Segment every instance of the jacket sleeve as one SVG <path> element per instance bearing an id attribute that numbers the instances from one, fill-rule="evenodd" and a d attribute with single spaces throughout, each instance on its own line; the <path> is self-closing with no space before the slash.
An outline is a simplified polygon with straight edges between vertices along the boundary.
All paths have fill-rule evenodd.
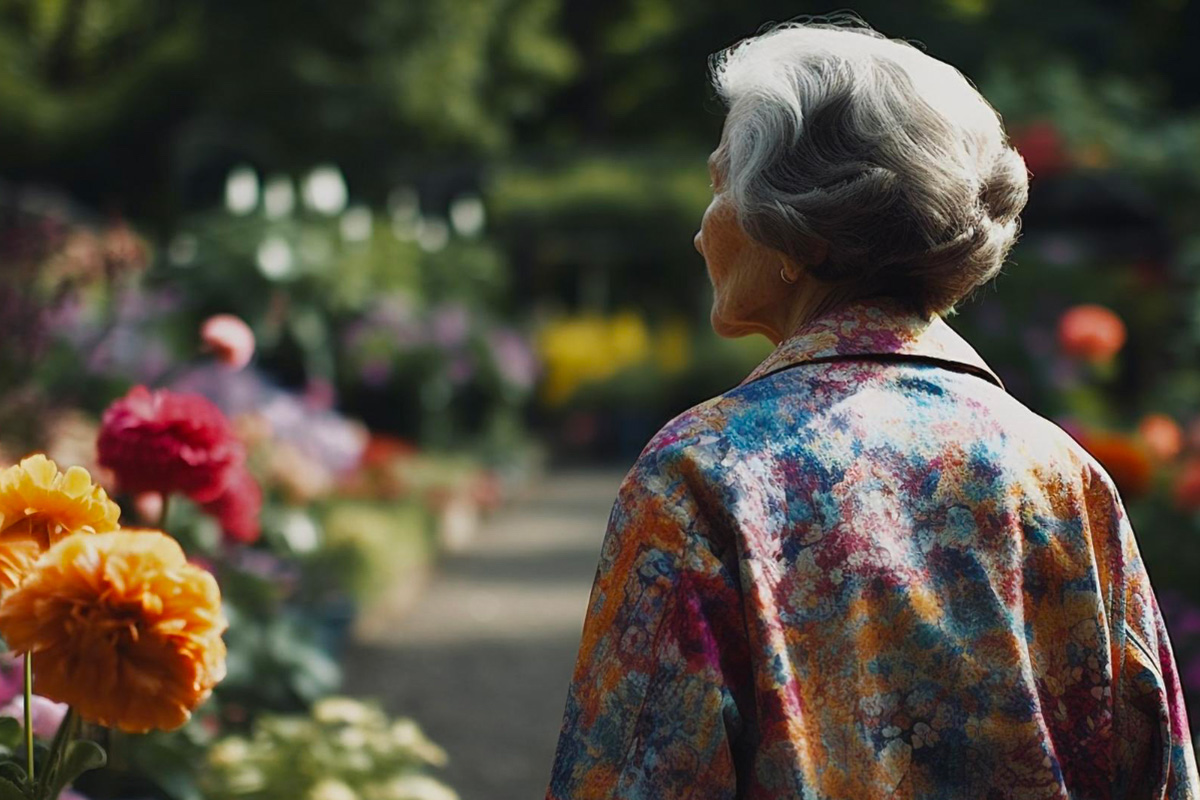
<path id="1" fill-rule="evenodd" d="M 1200 784 L 1181 682 L 1165 623 L 1122 502 L 1113 488 L 1112 522 L 1120 531 L 1119 604 L 1114 610 L 1113 642 L 1117 669 L 1114 684 L 1114 797 L 1124 800 L 1200 800 Z"/>
<path id="2" fill-rule="evenodd" d="M 714 547 L 713 530 L 701 513 L 693 487 L 698 480 L 683 457 L 644 452 L 622 485 L 611 513 L 590 598 L 546 798 L 556 800 L 735 798 L 737 736 L 743 722 L 737 698 L 749 677 L 735 555 Z"/>

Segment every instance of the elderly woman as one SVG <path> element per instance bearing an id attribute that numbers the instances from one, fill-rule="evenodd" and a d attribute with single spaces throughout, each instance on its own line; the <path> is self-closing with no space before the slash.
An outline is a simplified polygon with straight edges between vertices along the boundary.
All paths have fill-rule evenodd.
<path id="1" fill-rule="evenodd" d="M 722 139 L 710 161 L 714 194 L 696 241 L 715 289 L 712 324 L 725 337 L 761 332 L 778 346 L 740 385 L 679 415 L 653 438 L 625 479 L 609 520 L 547 795 L 552 800 L 782 799 L 1061 800 L 1200 797 L 1200 785 L 1171 644 L 1121 499 L 1106 470 L 1063 431 L 1007 394 L 999 377 L 941 317 L 999 271 L 1017 235 L 1028 175 L 994 111 L 957 69 L 864 26 L 787 23 L 724 51 L 713 60 L 713 79 L 728 108 Z"/>

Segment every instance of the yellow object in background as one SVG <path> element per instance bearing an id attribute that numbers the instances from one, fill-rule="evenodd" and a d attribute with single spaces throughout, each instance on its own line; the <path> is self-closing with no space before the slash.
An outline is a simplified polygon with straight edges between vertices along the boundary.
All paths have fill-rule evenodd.
<path id="1" fill-rule="evenodd" d="M 686 367 L 690 358 L 690 331 L 683 319 L 674 319 L 653 333 L 643 317 L 627 310 L 608 317 L 594 314 L 588 314 L 556 320 L 544 326 L 536 338 L 536 346 L 545 370 L 541 394 L 543 402 L 551 407 L 563 404 L 584 384 L 606 380 L 628 367 L 653 363 L 666 372 L 676 372 Z"/>
<path id="2" fill-rule="evenodd" d="M 691 331 L 685 320 L 677 317 L 670 320 L 658 330 L 655 342 L 655 358 L 658 365 L 664 372 L 672 374 L 683 371 L 691 363 L 692 351 Z"/>

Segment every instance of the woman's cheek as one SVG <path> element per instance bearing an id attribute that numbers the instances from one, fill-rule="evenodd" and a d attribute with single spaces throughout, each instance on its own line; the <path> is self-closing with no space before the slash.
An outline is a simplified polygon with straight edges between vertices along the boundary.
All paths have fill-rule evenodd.
<path id="1" fill-rule="evenodd" d="M 737 234 L 737 221 L 726 206 L 715 200 L 706 215 L 703 237 L 705 253 L 715 281 L 725 277 L 738 257 L 739 245 Z"/>

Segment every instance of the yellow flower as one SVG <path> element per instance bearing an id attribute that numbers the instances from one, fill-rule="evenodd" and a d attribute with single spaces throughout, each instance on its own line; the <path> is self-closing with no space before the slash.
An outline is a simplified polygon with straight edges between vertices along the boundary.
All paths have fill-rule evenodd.
<path id="1" fill-rule="evenodd" d="M 645 322 L 633 312 L 624 312 L 607 319 L 591 313 L 550 322 L 540 332 L 536 343 L 546 371 L 542 392 L 544 401 L 551 406 L 563 404 L 582 386 L 588 383 L 609 379 L 623 369 L 646 362 L 651 354 L 651 335 Z"/>
<path id="2" fill-rule="evenodd" d="M 10 540 L 0 542 L 0 597 L 18 586 L 31 569 L 41 553 L 39 545 L 34 540 Z"/>
<path id="3" fill-rule="evenodd" d="M 0 542 L 35 541 L 42 551 L 69 535 L 78 532 L 101 533 L 117 530 L 120 508 L 108 498 L 104 489 L 93 483 L 87 470 L 75 465 L 62 474 L 55 463 L 42 454 L 35 454 L 0 472 Z"/>
<path id="4" fill-rule="evenodd" d="M 39 695 L 70 705 L 87 721 L 133 733 L 179 728 L 225 674 L 225 648 L 221 635 L 227 627 L 217 583 L 210 573 L 189 563 L 178 543 L 158 530 L 125 529 L 104 534 L 76 534 L 65 538 L 42 555 L 24 581 L 0 600 L 0 632 L 14 653 L 33 653 L 36 666 L 34 688 Z"/>
<path id="5" fill-rule="evenodd" d="M 663 325 L 659 330 L 656 342 L 656 360 L 660 368 L 665 372 L 671 374 L 683 371 L 691 361 L 690 343 L 690 330 L 684 320 L 676 318 Z"/>

